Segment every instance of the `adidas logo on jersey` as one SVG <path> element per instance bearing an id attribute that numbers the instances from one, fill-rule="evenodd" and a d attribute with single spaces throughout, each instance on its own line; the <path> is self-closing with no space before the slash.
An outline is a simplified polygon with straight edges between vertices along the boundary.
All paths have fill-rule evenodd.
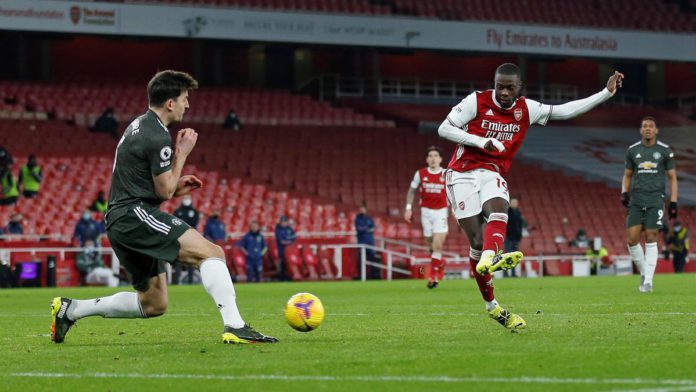
<path id="1" fill-rule="evenodd" d="M 492 110 L 493 109 L 490 109 L 484 114 L 488 116 L 493 116 L 494 114 Z"/>

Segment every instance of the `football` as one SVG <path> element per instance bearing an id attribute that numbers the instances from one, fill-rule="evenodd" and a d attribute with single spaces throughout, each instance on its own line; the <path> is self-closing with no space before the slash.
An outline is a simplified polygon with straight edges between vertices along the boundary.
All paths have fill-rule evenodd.
<path id="1" fill-rule="evenodd" d="M 324 318 L 324 308 L 319 298 L 312 294 L 308 293 L 299 293 L 292 296 L 285 305 L 284 311 L 286 320 L 293 329 L 303 332 L 309 332 L 319 327 Z"/>

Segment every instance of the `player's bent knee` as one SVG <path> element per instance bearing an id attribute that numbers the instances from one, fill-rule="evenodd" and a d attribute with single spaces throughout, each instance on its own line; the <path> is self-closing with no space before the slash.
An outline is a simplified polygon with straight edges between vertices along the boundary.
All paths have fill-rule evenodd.
<path id="1" fill-rule="evenodd" d="M 148 318 L 157 317 L 162 315 L 166 313 L 168 306 L 168 300 L 165 296 L 165 298 L 159 298 L 155 300 L 149 300 L 141 301 L 141 305 L 144 313 Z"/>
<path id="2" fill-rule="evenodd" d="M 225 258 L 225 253 L 222 247 L 216 244 L 213 244 L 213 246 L 210 257 L 208 258 L 212 257 L 219 258 L 224 260 Z"/>

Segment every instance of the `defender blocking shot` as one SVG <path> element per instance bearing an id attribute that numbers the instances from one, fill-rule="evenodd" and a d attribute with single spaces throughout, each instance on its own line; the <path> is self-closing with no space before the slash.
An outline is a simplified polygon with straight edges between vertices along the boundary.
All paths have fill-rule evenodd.
<path id="1" fill-rule="evenodd" d="M 198 82 L 186 73 L 168 70 L 157 73 L 148 84 L 149 110 L 130 124 L 118 144 L 114 160 L 109 205 L 106 215 L 107 234 L 115 253 L 129 274 L 135 292 L 121 292 L 107 297 L 85 300 L 57 297 L 52 300 L 52 318 L 51 339 L 56 343 L 62 343 L 67 333 L 77 320 L 90 316 L 101 316 L 105 318 L 148 318 L 163 315 L 168 307 L 167 285 L 165 263 L 178 261 L 200 269 L 203 285 L 219 309 L 224 325 L 222 339 L 224 343 L 276 342 L 277 339 L 258 333 L 244 322 L 237 308 L 235 291 L 224 258 L 224 251 L 179 219 L 159 210 L 159 206 L 163 201 L 188 194 L 203 186 L 202 181 L 195 176 L 182 174 L 186 160 L 196 144 L 198 134 L 191 128 L 179 130 L 174 147 L 168 126 L 181 121 L 188 106 L 188 92 L 197 88 Z"/>

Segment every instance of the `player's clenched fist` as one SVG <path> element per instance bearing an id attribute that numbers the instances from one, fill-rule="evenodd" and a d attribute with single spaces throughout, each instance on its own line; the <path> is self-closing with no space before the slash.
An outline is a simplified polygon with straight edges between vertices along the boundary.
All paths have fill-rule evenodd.
<path id="1" fill-rule="evenodd" d="M 179 154 L 188 155 L 193 149 L 196 143 L 198 135 L 196 131 L 190 128 L 186 128 L 179 131 L 177 137 L 177 141 L 176 146 Z"/>
<path id="2" fill-rule="evenodd" d="M 618 89 L 622 87 L 622 84 L 624 76 L 623 74 L 617 71 L 615 71 L 613 75 L 609 78 L 607 84 L 607 88 L 612 95 L 614 95 Z"/>

